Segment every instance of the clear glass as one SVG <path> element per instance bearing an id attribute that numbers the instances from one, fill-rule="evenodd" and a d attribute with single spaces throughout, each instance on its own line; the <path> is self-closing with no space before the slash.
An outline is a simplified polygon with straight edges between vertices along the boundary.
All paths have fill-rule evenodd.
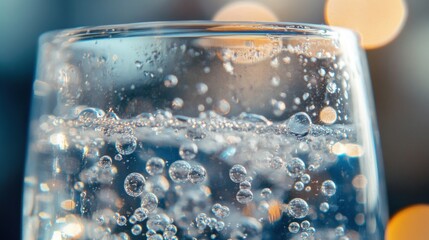
<path id="1" fill-rule="evenodd" d="M 23 239 L 268 239 L 383 239 L 387 211 L 374 110 L 365 58 L 355 35 L 347 30 L 315 25 L 281 23 L 167 22 L 81 28 L 47 33 L 41 37 L 37 73 L 34 83 L 30 138 L 26 171 L 23 218 Z"/>

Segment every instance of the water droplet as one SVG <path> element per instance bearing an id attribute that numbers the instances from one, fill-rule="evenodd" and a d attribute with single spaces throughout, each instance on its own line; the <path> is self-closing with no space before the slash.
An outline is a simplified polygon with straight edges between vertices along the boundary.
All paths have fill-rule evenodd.
<path id="1" fill-rule="evenodd" d="M 169 88 L 174 87 L 178 84 L 178 79 L 175 75 L 169 74 L 171 75 L 167 75 L 164 79 L 164 86 Z"/>
<path id="2" fill-rule="evenodd" d="M 133 153 L 137 147 L 137 138 L 131 135 L 122 135 L 116 140 L 115 147 L 118 152 L 122 155 L 129 155 Z"/>
<path id="3" fill-rule="evenodd" d="M 205 168 L 203 166 L 199 165 L 195 165 L 193 166 L 192 166 L 191 170 L 189 173 L 189 179 L 191 183 L 196 184 L 204 182 L 207 177 L 207 173 Z"/>
<path id="4" fill-rule="evenodd" d="M 333 196 L 336 192 L 336 187 L 335 183 L 331 180 L 327 180 L 323 182 L 321 187 L 321 191 L 324 195 L 329 197 Z"/>
<path id="5" fill-rule="evenodd" d="M 304 184 L 308 184 L 310 182 L 311 178 L 309 174 L 303 174 L 300 179 Z"/>
<path id="6" fill-rule="evenodd" d="M 309 207 L 306 201 L 300 198 L 293 198 L 289 203 L 287 209 L 288 214 L 295 218 L 303 218 L 307 216 L 309 209 Z"/>
<path id="7" fill-rule="evenodd" d="M 196 156 L 198 152 L 198 147 L 195 143 L 191 142 L 186 142 L 180 146 L 179 151 L 179 155 L 180 155 L 182 159 L 189 160 L 194 159 Z"/>
<path id="8" fill-rule="evenodd" d="M 272 192 L 270 188 L 265 188 L 261 190 L 261 197 L 265 199 L 268 199 L 272 194 Z"/>
<path id="9" fill-rule="evenodd" d="M 172 102 L 172 108 L 176 110 L 178 110 L 182 108 L 184 104 L 184 103 L 183 99 L 179 98 L 174 98 Z"/>
<path id="10" fill-rule="evenodd" d="M 196 91 L 198 95 L 205 95 L 203 94 L 207 93 L 208 89 L 208 86 L 204 83 L 197 83 L 196 86 Z"/>
<path id="11" fill-rule="evenodd" d="M 141 208 L 137 208 L 134 212 L 134 216 L 136 217 L 137 221 L 141 221 L 140 222 L 145 220 L 148 216 L 149 211 L 147 209 L 140 207 Z"/>
<path id="12" fill-rule="evenodd" d="M 244 181 L 239 184 L 239 188 L 242 189 L 250 189 L 251 187 L 251 183 L 248 181 L 246 180 Z"/>
<path id="13" fill-rule="evenodd" d="M 250 190 L 246 189 L 242 189 L 237 192 L 236 197 L 237 201 L 242 204 L 246 204 L 252 201 L 253 199 L 253 194 Z"/>
<path id="14" fill-rule="evenodd" d="M 145 181 L 144 176 L 139 173 L 137 173 L 133 172 L 135 173 L 130 173 L 125 179 L 124 184 L 124 188 L 127 194 L 133 197 L 135 197 L 140 196 L 143 192 L 145 184 Z"/>
<path id="15" fill-rule="evenodd" d="M 146 164 L 146 171 L 150 174 L 148 175 L 155 175 L 162 174 L 165 165 L 165 161 L 162 159 L 158 157 L 153 157 L 149 159 Z"/>
<path id="16" fill-rule="evenodd" d="M 110 156 L 105 155 L 101 157 L 98 162 L 98 166 L 101 168 L 106 169 L 111 167 L 112 165 L 112 160 Z"/>
<path id="17" fill-rule="evenodd" d="M 158 199 L 156 195 L 152 193 L 149 193 L 145 194 L 141 201 L 141 207 L 147 209 L 148 212 L 152 212 L 157 208 L 158 204 Z"/>
<path id="18" fill-rule="evenodd" d="M 293 158 L 286 162 L 286 168 L 288 175 L 294 178 L 301 176 L 304 173 L 305 169 L 305 163 L 299 158 Z"/>
<path id="19" fill-rule="evenodd" d="M 300 225 L 296 222 L 291 222 L 288 227 L 289 232 L 294 233 L 294 234 L 299 232 L 300 230 Z"/>
<path id="20" fill-rule="evenodd" d="M 269 163 L 271 168 L 276 169 L 277 169 L 281 168 L 284 164 L 284 162 L 282 158 L 278 156 L 274 156 L 276 157 L 271 158 Z"/>
<path id="21" fill-rule="evenodd" d="M 327 212 L 328 211 L 330 206 L 329 205 L 327 202 L 322 202 L 319 207 L 320 211 L 325 212 Z"/>
<path id="22" fill-rule="evenodd" d="M 134 225 L 131 229 L 132 234 L 136 236 L 141 234 L 142 232 L 142 227 L 140 225 L 136 224 L 137 225 Z"/>
<path id="23" fill-rule="evenodd" d="M 228 217 L 230 213 L 230 209 L 226 206 L 222 206 L 221 204 L 217 203 L 213 205 L 211 211 L 212 209 L 213 214 L 217 217 L 222 219 Z"/>
<path id="24" fill-rule="evenodd" d="M 245 180 L 247 173 L 247 171 L 244 166 L 238 164 L 236 165 L 235 165 L 230 169 L 229 174 L 231 180 L 236 183 L 239 183 Z"/>
<path id="25" fill-rule="evenodd" d="M 172 164 L 171 165 L 169 169 L 169 175 L 172 180 L 177 183 L 183 183 L 187 181 L 188 181 L 190 170 L 191 172 L 191 167 L 189 163 L 185 161 L 181 160 L 177 161 L 176 161 Z"/>
<path id="26" fill-rule="evenodd" d="M 294 185 L 294 189 L 298 191 L 302 191 L 304 188 L 304 183 L 300 181 L 297 181 Z"/>
<path id="27" fill-rule="evenodd" d="M 293 134 L 300 136 L 304 136 L 305 135 L 309 132 L 311 125 L 311 120 L 307 113 L 301 112 L 298 113 L 294 114 L 288 121 L 288 125 L 289 131 Z"/>
<path id="28" fill-rule="evenodd" d="M 305 220 L 301 222 L 301 228 L 305 230 L 309 228 L 311 224 L 310 223 L 308 220 Z"/>

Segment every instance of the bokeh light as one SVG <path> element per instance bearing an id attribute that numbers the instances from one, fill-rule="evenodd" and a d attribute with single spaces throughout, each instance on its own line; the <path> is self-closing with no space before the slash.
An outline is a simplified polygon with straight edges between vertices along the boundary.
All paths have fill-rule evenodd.
<path id="1" fill-rule="evenodd" d="M 238 2 L 233 2 L 224 6 L 217 12 L 213 18 L 214 21 L 250 21 L 271 22 L 278 21 L 277 17 L 271 10 L 261 3 L 244 1 L 240 1 Z"/>
<path id="2" fill-rule="evenodd" d="M 407 15 L 407 8 L 405 2 L 402 0 L 350 0 L 346 1 L 342 0 L 327 0 L 325 7 L 325 20 L 330 25 L 345 27 L 354 30 L 360 34 L 363 47 L 367 49 L 371 49 L 381 47 L 395 39 L 402 29 Z"/>
<path id="3" fill-rule="evenodd" d="M 429 220 L 429 205 L 414 205 L 403 210 L 396 214 L 390 221 L 387 227 L 386 232 L 386 240 L 404 240 L 408 239 L 417 240 L 427 240 L 429 235 L 429 230 L 428 226 Z"/>

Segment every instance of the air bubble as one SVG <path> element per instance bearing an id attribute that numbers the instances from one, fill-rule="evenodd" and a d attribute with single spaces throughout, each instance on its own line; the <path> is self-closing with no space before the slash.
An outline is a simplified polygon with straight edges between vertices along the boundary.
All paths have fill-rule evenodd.
<path id="1" fill-rule="evenodd" d="M 196 156 L 198 152 L 198 147 L 195 143 L 191 142 L 187 142 L 183 144 L 182 144 L 179 149 L 179 155 L 180 155 L 182 159 L 189 160 L 194 159 Z"/>
<path id="2" fill-rule="evenodd" d="M 105 155 L 101 157 L 98 162 L 98 166 L 103 169 L 106 169 L 111 167 L 112 165 L 112 160 L 110 156 Z"/>
<path id="3" fill-rule="evenodd" d="M 235 165 L 230 169 L 229 174 L 231 180 L 236 183 L 239 183 L 245 180 L 247 173 L 247 171 L 245 167 L 241 165 L 237 164 L 238 165 Z"/>
<path id="4" fill-rule="evenodd" d="M 242 189 L 250 189 L 251 187 L 251 183 L 248 181 L 246 180 L 244 181 L 239 184 L 239 188 Z"/>
<path id="5" fill-rule="evenodd" d="M 273 76 L 271 79 L 271 85 L 274 87 L 278 87 L 280 84 L 280 78 L 277 76 Z"/>
<path id="6" fill-rule="evenodd" d="M 309 132 L 311 125 L 311 120 L 307 113 L 301 112 L 298 113 L 294 114 L 288 121 L 288 125 L 289 131 L 293 134 L 300 136 L 304 136 L 305 135 Z"/>
<path id="7" fill-rule="evenodd" d="M 226 206 L 222 206 L 221 204 L 217 203 L 213 205 L 211 210 L 215 216 L 222 219 L 228 217 L 230 213 L 230 209 Z"/>
<path id="8" fill-rule="evenodd" d="M 146 164 L 146 171 L 150 174 L 148 175 L 155 175 L 162 174 L 165 165 L 165 161 L 162 159 L 158 157 L 153 157 L 149 159 Z"/>
<path id="9" fill-rule="evenodd" d="M 125 216 L 121 215 L 122 216 L 117 217 L 116 222 L 118 226 L 125 226 L 127 221 L 127 218 Z"/>
<path id="10" fill-rule="evenodd" d="M 146 219 L 147 219 L 149 211 L 147 209 L 140 207 L 141 208 L 137 208 L 134 212 L 134 216 L 136 217 L 137 221 L 141 221 L 140 222 L 145 220 Z"/>
<path id="11" fill-rule="evenodd" d="M 288 227 L 289 232 L 294 233 L 294 234 L 299 232 L 300 231 L 300 227 L 299 223 L 295 222 L 291 222 Z"/>
<path id="12" fill-rule="evenodd" d="M 304 184 L 308 184 L 310 182 L 311 178 L 309 174 L 303 174 L 300 179 Z"/>
<path id="13" fill-rule="evenodd" d="M 237 192 L 236 197 L 237 201 L 242 204 L 246 204 L 252 201 L 253 199 L 253 194 L 250 190 L 246 189 L 242 189 Z"/>
<path id="14" fill-rule="evenodd" d="M 145 209 L 147 209 L 148 212 L 153 212 L 158 206 L 158 199 L 156 195 L 152 193 L 147 193 L 142 199 L 141 203 L 141 207 Z"/>
<path id="15" fill-rule="evenodd" d="M 178 110 L 182 108 L 184 104 L 184 103 L 183 99 L 179 98 L 174 98 L 172 102 L 172 108 L 176 110 Z"/>
<path id="16" fill-rule="evenodd" d="M 270 188 L 265 188 L 263 189 L 262 189 L 261 193 L 261 197 L 265 199 L 268 199 L 272 194 L 272 192 Z"/>
<path id="17" fill-rule="evenodd" d="M 125 179 L 124 184 L 124 188 L 127 194 L 133 197 L 135 197 L 140 196 L 143 192 L 145 184 L 145 180 L 143 176 L 139 173 L 130 173 Z"/>
<path id="18" fill-rule="evenodd" d="M 191 167 L 189 163 L 185 161 L 181 160 L 178 161 L 176 161 L 172 164 L 171 165 L 169 169 L 169 175 L 172 180 L 177 183 L 183 183 L 189 180 L 189 174 L 191 170 Z"/>
<path id="19" fill-rule="evenodd" d="M 309 228 L 311 224 L 310 223 L 308 220 L 305 220 L 301 222 L 301 228 L 305 230 Z"/>
<path id="20" fill-rule="evenodd" d="M 122 161 L 123 158 L 121 154 L 116 154 L 114 157 L 115 160 L 118 161 Z"/>
<path id="21" fill-rule="evenodd" d="M 304 173 L 305 169 L 305 163 L 299 158 L 292 158 L 292 159 L 286 162 L 286 168 L 288 175 L 294 178 L 301 176 Z"/>
<path id="22" fill-rule="evenodd" d="M 115 147 L 118 152 L 122 155 L 129 155 L 133 153 L 137 147 L 137 141 L 136 137 L 129 135 L 122 135 L 116 140 Z"/>
<path id="23" fill-rule="evenodd" d="M 300 198 L 293 198 L 289 203 L 287 208 L 287 212 L 293 217 L 298 219 L 306 217 L 308 213 L 309 209 L 309 207 L 306 201 Z"/>
<path id="24" fill-rule="evenodd" d="M 322 212 L 326 212 L 328 211 L 330 207 L 328 203 L 326 202 L 322 202 L 319 207 L 319 210 Z"/>
<path id="25" fill-rule="evenodd" d="M 304 188 L 304 183 L 300 181 L 297 181 L 294 185 L 294 189 L 298 191 L 302 191 Z"/>
<path id="26" fill-rule="evenodd" d="M 276 101 L 273 106 L 273 114 L 276 116 L 281 116 L 284 112 L 286 108 L 286 104 L 282 101 Z"/>
<path id="27" fill-rule="evenodd" d="M 198 184 L 204 182 L 207 177 L 207 173 L 205 168 L 203 166 L 199 165 L 193 165 L 189 173 L 189 181 L 194 184 Z"/>
<path id="28" fill-rule="evenodd" d="M 170 88 L 175 87 L 178 83 L 178 79 L 175 75 L 169 74 L 171 75 L 167 75 L 164 80 L 164 86 Z"/>
<path id="29" fill-rule="evenodd" d="M 216 112 L 222 115 L 225 115 L 229 113 L 231 109 L 231 107 L 228 101 L 224 99 L 223 99 L 218 102 L 217 103 L 215 107 Z"/>
<path id="30" fill-rule="evenodd" d="M 324 195 L 329 197 L 333 196 L 336 192 L 336 187 L 335 183 L 331 180 L 327 180 L 323 182 L 321 187 L 321 191 Z"/>
<path id="31" fill-rule="evenodd" d="M 196 91 L 198 95 L 202 95 L 206 94 L 208 90 L 208 86 L 204 83 L 197 83 L 196 86 Z"/>
<path id="32" fill-rule="evenodd" d="M 136 62 L 135 60 L 135 65 L 137 69 L 141 69 L 143 67 L 143 63 L 142 62 L 137 60 Z"/>
<path id="33" fill-rule="evenodd" d="M 330 94 L 331 92 L 331 94 L 336 92 L 337 88 L 337 86 L 335 82 L 330 82 L 326 85 L 326 89 Z"/>
<path id="34" fill-rule="evenodd" d="M 140 225 L 136 224 L 137 225 L 134 225 L 131 229 L 132 234 L 136 236 L 141 234 L 142 232 L 142 227 Z"/>
<path id="35" fill-rule="evenodd" d="M 271 158 L 269 163 L 271 168 L 276 169 L 277 169 L 281 168 L 284 164 L 284 162 L 282 158 L 278 156 L 274 156 L 276 157 Z"/>

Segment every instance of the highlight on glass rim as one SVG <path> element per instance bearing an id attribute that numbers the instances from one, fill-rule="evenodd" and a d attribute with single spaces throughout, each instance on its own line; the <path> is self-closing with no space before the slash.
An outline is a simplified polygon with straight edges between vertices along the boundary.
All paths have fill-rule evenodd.
<path id="1" fill-rule="evenodd" d="M 41 39 L 32 110 L 30 139 L 24 190 L 23 239 L 271 239 L 383 239 L 387 215 L 382 176 L 379 171 L 380 167 L 374 112 L 365 60 L 354 33 L 344 29 L 317 25 L 280 23 L 156 22 L 72 29 L 47 33 Z"/>

